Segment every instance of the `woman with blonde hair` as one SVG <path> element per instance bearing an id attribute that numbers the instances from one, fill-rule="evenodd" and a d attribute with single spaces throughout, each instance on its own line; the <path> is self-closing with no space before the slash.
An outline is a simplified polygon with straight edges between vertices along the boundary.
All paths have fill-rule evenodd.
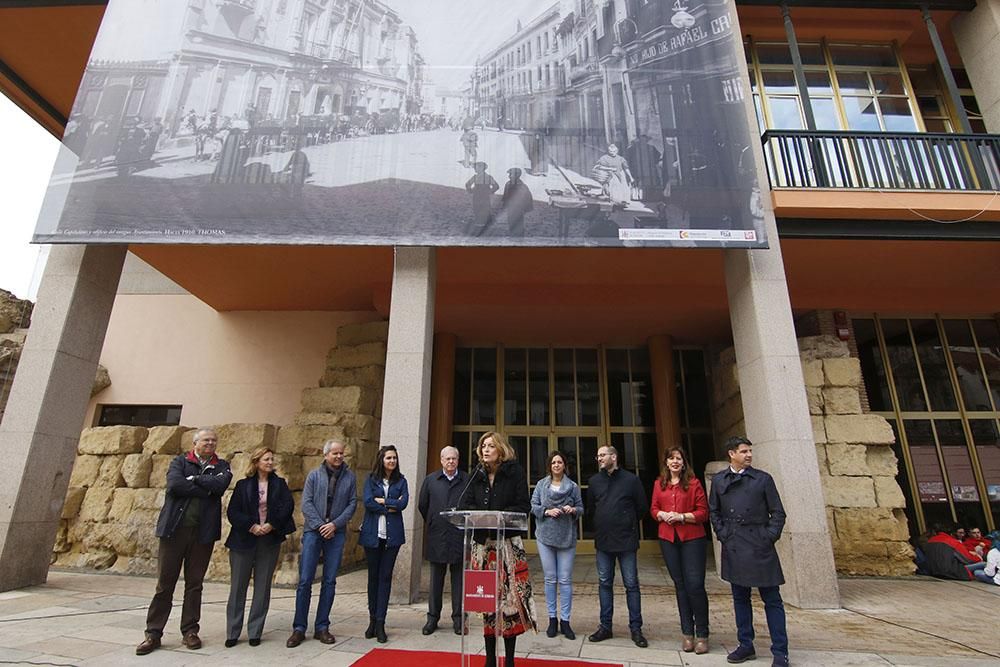
<path id="1" fill-rule="evenodd" d="M 247 592 L 251 576 L 254 582 L 254 590 L 247 627 L 250 646 L 259 646 L 269 605 L 272 582 L 281 544 L 296 529 L 292 517 L 294 502 L 286 481 L 275 473 L 274 452 L 266 447 L 259 447 L 251 455 L 242 479 L 237 482 L 227 509 L 227 515 L 232 527 L 225 545 L 230 549 L 231 585 L 226 611 L 227 621 L 226 647 L 236 646 L 243 627 Z"/>
<path id="2" fill-rule="evenodd" d="M 523 531 L 507 531 L 503 541 L 498 543 L 489 531 L 475 531 L 472 557 L 474 568 L 484 570 L 500 569 L 501 618 L 497 619 L 495 613 L 484 614 L 484 635 L 486 655 L 485 667 L 496 667 L 497 635 L 503 635 L 506 667 L 513 667 L 517 636 L 530 629 L 536 630 L 536 615 L 523 540 Z M 496 432 L 487 432 L 478 440 L 477 451 L 480 464 L 474 473 L 461 503 L 463 509 L 502 511 L 528 513 L 531 507 L 525 471 L 516 460 L 515 452 L 502 435 Z"/>

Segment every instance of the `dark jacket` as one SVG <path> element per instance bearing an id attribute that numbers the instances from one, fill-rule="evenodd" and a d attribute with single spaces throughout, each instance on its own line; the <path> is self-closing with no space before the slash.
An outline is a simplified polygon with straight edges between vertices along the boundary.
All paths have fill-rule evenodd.
<path id="1" fill-rule="evenodd" d="M 402 515 L 402 511 L 407 507 L 409 500 L 408 484 L 406 478 L 401 476 L 395 481 L 390 483 L 387 494 L 381 480 L 369 475 L 365 481 L 363 496 L 365 514 L 358 543 L 363 547 L 374 548 L 379 547 L 378 526 L 380 516 L 386 516 L 386 547 L 400 546 L 405 543 L 405 536 Z M 385 504 L 376 503 L 375 499 L 385 497 Z"/>
<path id="2" fill-rule="evenodd" d="M 232 475 L 228 463 L 214 455 L 204 469 L 192 451 L 174 457 L 170 464 L 166 477 L 166 487 L 164 503 L 159 515 L 156 528 L 156 536 L 160 538 L 171 538 L 180 524 L 192 498 L 201 498 L 198 525 L 198 542 L 206 545 L 221 538 L 221 498 L 231 482 Z"/>
<path id="3" fill-rule="evenodd" d="M 639 523 L 649 510 L 649 504 L 641 482 L 635 474 L 618 467 L 612 475 L 603 470 L 591 477 L 588 483 L 588 511 L 594 518 L 595 548 L 600 551 L 616 553 L 620 552 L 637 551 L 639 547 Z"/>
<path id="4" fill-rule="evenodd" d="M 461 503 L 461 509 L 480 510 L 489 510 L 528 513 L 531 508 L 526 475 L 523 468 L 514 459 L 502 463 L 496 471 L 492 488 L 487 475 L 481 468 L 476 470 Z M 480 545 L 488 538 L 491 531 L 485 530 L 476 530 L 474 538 Z M 524 531 L 507 531 L 505 537 L 524 536 Z"/>
<path id="5" fill-rule="evenodd" d="M 302 498 L 302 510 L 305 532 L 316 531 L 327 522 L 326 512 L 329 481 L 325 463 L 321 463 L 320 466 L 310 472 L 305 481 Z M 336 486 L 329 519 L 335 524 L 337 531 L 344 531 L 356 511 L 357 501 L 356 476 L 344 463 L 343 471 Z"/>
<path id="6" fill-rule="evenodd" d="M 418 508 L 427 525 L 427 531 L 425 543 L 425 560 L 435 563 L 460 563 L 463 559 L 463 539 L 462 530 L 449 522 L 446 518 L 440 516 L 440 512 L 460 507 L 460 496 L 468 480 L 468 475 L 463 470 L 458 470 L 455 477 L 450 482 L 442 469 L 425 477 L 419 492 Z"/>
<path id="7" fill-rule="evenodd" d="M 749 587 L 769 587 L 784 584 L 784 577 L 774 543 L 780 538 L 786 516 L 773 479 L 768 473 L 749 466 L 740 474 L 734 474 L 728 468 L 713 477 L 709 501 L 710 517 L 713 528 L 722 545 L 722 579 L 737 585 Z"/>
<path id="8" fill-rule="evenodd" d="M 272 472 L 268 479 L 266 520 L 274 529 L 265 536 L 258 537 L 249 532 L 252 526 L 260 523 L 259 514 L 259 480 L 256 475 L 239 480 L 236 484 L 227 509 L 227 517 L 232 526 L 225 545 L 232 550 L 254 550 L 259 541 L 269 544 L 279 544 L 285 540 L 287 535 L 295 532 L 295 524 L 293 518 L 294 500 L 285 480 Z"/>

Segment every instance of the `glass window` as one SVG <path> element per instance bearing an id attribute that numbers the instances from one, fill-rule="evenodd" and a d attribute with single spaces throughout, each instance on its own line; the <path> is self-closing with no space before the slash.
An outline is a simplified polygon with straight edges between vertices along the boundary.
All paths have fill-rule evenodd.
<path id="1" fill-rule="evenodd" d="M 114 426 L 121 425 L 151 428 L 157 426 L 175 426 L 180 424 L 182 406 L 178 405 L 101 405 L 97 426 Z"/>
<path id="2" fill-rule="evenodd" d="M 977 484 L 971 461 L 961 420 L 935 420 L 935 426 L 949 480 L 957 518 L 960 524 L 964 526 L 983 524 L 985 520 Z"/>
<path id="3" fill-rule="evenodd" d="M 949 351 L 954 364 L 965 409 L 969 411 L 989 411 L 993 409 L 982 372 L 976 346 L 973 339 L 969 322 L 965 320 L 945 320 L 943 324 L 948 342 Z"/>
<path id="4" fill-rule="evenodd" d="M 553 351 L 556 422 L 558 426 L 575 426 L 577 422 L 573 364 L 573 351 L 569 349 L 557 349 Z"/>
<path id="5" fill-rule="evenodd" d="M 903 422 L 906 434 L 920 501 L 927 525 L 952 520 L 944 477 L 941 471 L 934 435 L 929 420 Z"/>
<path id="6" fill-rule="evenodd" d="M 531 425 L 549 425 L 549 384 L 548 351 L 544 349 L 530 349 L 528 353 L 529 369 L 528 373 L 529 383 L 529 416 Z"/>
<path id="7" fill-rule="evenodd" d="M 958 410 L 943 349 L 939 337 L 935 320 L 911 320 L 911 326 L 925 385 L 930 401 L 932 410 L 939 411 L 951 411 Z"/>
<path id="8" fill-rule="evenodd" d="M 797 86 L 793 72 L 781 70 L 777 71 L 766 70 L 762 73 L 765 89 L 768 93 L 781 93 L 788 94 L 797 92 Z"/>
<path id="9" fill-rule="evenodd" d="M 1000 432 L 997 421 L 993 419 L 986 420 L 970 420 L 970 426 L 985 485 L 985 491 L 993 516 L 994 525 L 1000 524 Z"/>
<path id="10" fill-rule="evenodd" d="M 866 72 L 838 71 L 837 76 L 838 84 L 842 95 L 871 95 L 871 90 L 870 81 Z"/>
<path id="11" fill-rule="evenodd" d="M 972 324 L 982 361 L 986 371 L 987 379 L 995 410 L 1000 410 L 1000 330 L 996 321 L 986 320 L 974 320 Z"/>
<path id="12" fill-rule="evenodd" d="M 628 352 L 620 349 L 608 349 L 606 355 L 609 418 L 610 426 L 634 426 L 633 416 L 632 395 L 629 385 L 630 378 Z"/>
<path id="13" fill-rule="evenodd" d="M 770 108 L 771 120 L 772 127 L 779 129 L 804 129 L 804 124 L 802 119 L 800 103 L 798 97 L 776 97 L 772 96 L 768 98 Z"/>
<path id="14" fill-rule="evenodd" d="M 901 410 L 906 411 L 925 411 L 927 407 L 906 321 L 890 319 L 881 321 L 890 366 Z"/>
<path id="15" fill-rule="evenodd" d="M 576 367 L 577 395 L 580 425 L 587 426 L 599 426 L 601 422 L 600 395 L 599 391 L 600 383 L 598 371 L 597 349 L 579 349 L 575 351 L 576 361 Z"/>
<path id="16" fill-rule="evenodd" d="M 896 73 L 872 73 L 871 76 L 874 92 L 879 95 L 885 95 L 906 96 L 906 92 L 902 76 Z"/>
<path id="17" fill-rule="evenodd" d="M 470 419 L 470 412 L 472 377 L 472 349 L 456 349 L 455 375 L 454 380 L 454 403 L 453 407 L 455 424 L 468 425 L 472 423 Z"/>
<path id="18" fill-rule="evenodd" d="M 877 337 L 874 319 L 855 319 L 852 323 L 866 391 L 871 410 L 875 412 L 887 412 L 892 410 L 892 402 L 887 378 Z"/>
<path id="19" fill-rule="evenodd" d="M 891 45 L 844 45 L 834 44 L 829 47 L 832 61 L 835 66 L 870 67 L 897 67 L 897 61 Z"/>
<path id="20" fill-rule="evenodd" d="M 516 425 L 524 425 L 527 421 L 527 374 L 526 361 L 527 351 L 523 349 L 505 349 L 504 354 L 504 418 L 505 424 Z"/>
<path id="21" fill-rule="evenodd" d="M 492 348 L 476 348 L 473 353 L 473 371 L 472 424 L 496 424 L 497 376 L 497 350 Z"/>
<path id="22" fill-rule="evenodd" d="M 894 98 L 878 97 L 879 105 L 883 117 L 884 129 L 890 132 L 913 132 L 918 129 L 908 99 L 904 98 Z"/>
<path id="23" fill-rule="evenodd" d="M 873 98 L 869 97 L 848 97 L 844 96 L 843 102 L 847 119 L 848 128 L 852 130 L 865 131 L 877 131 L 881 130 L 881 126 Z"/>

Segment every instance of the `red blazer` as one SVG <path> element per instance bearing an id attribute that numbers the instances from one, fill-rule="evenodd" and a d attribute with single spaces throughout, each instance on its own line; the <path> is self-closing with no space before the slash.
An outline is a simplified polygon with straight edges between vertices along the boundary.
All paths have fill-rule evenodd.
<path id="1" fill-rule="evenodd" d="M 683 490 L 680 484 L 674 485 L 668 484 L 665 490 L 661 489 L 659 477 L 653 487 L 650 515 L 658 522 L 658 537 L 671 542 L 676 540 L 686 541 L 706 536 L 704 525 L 708 520 L 709 510 L 705 492 L 698 478 L 693 478 L 689 484 L 687 491 Z M 659 511 L 686 513 L 694 513 L 694 523 L 670 524 L 658 521 L 657 516 Z"/>

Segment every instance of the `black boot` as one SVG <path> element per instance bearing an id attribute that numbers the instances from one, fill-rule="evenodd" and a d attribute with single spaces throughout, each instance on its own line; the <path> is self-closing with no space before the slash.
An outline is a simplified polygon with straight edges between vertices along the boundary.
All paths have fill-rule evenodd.
<path id="1" fill-rule="evenodd" d="M 515 667 L 515 649 L 517 637 L 504 637 L 505 653 L 505 660 L 504 667 Z"/>
<path id="2" fill-rule="evenodd" d="M 559 631 L 558 619 L 554 617 L 550 617 L 548 627 L 546 631 L 546 636 L 550 638 L 556 637 Z"/>
<path id="3" fill-rule="evenodd" d="M 495 635 L 489 635 L 484 637 L 485 641 L 485 662 L 484 667 L 496 667 L 496 647 L 497 643 Z"/>
<path id="4" fill-rule="evenodd" d="M 388 640 L 385 630 L 385 625 L 384 621 L 377 621 L 375 624 L 375 636 L 378 643 L 386 643 Z"/>
<path id="5" fill-rule="evenodd" d="M 570 625 L 570 623 L 567 619 L 566 621 L 560 621 L 560 630 L 563 635 L 570 640 L 575 640 L 576 636 L 573 630 Z"/>
<path id="6" fill-rule="evenodd" d="M 376 621 L 374 616 L 370 616 L 370 621 L 368 626 L 364 634 L 365 639 L 370 639 L 375 637 L 375 631 Z"/>

